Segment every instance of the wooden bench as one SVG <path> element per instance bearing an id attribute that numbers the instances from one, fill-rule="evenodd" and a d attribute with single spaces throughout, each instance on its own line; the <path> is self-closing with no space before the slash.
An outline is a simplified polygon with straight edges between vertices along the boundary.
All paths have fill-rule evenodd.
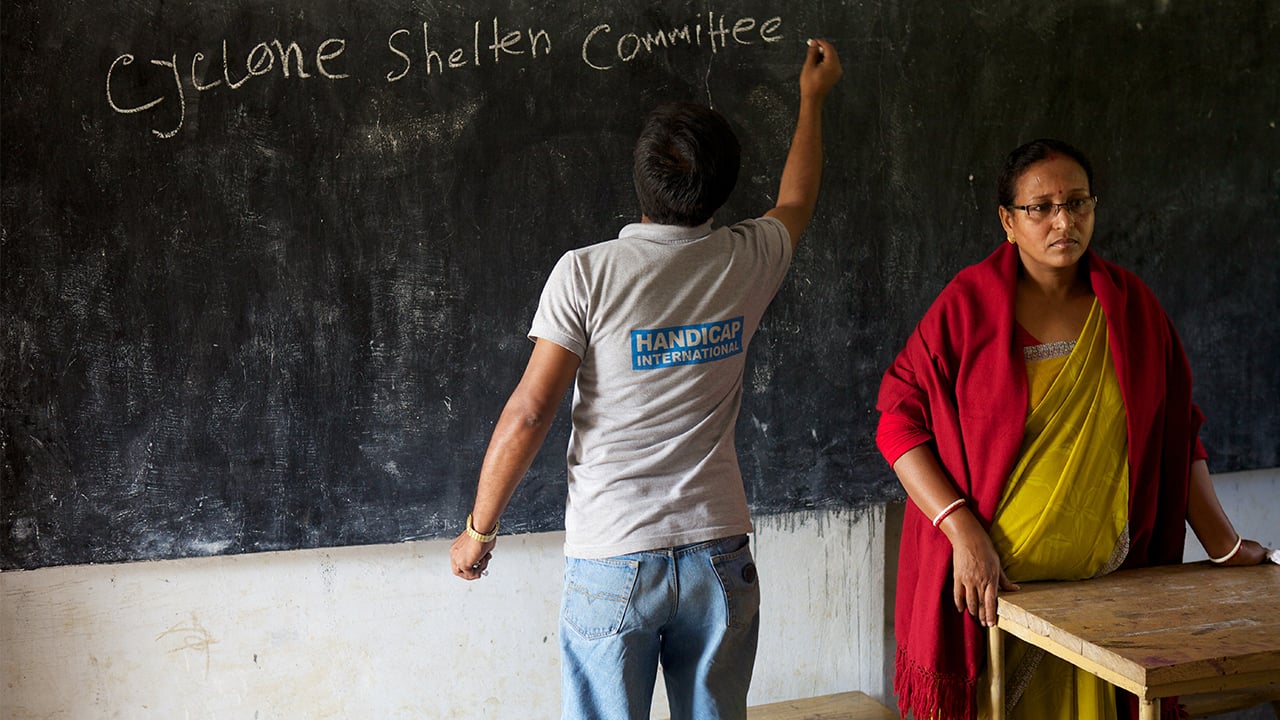
<path id="1" fill-rule="evenodd" d="M 899 720 L 897 713 L 875 701 L 864 693 L 836 693 L 818 697 L 806 697 L 799 700 L 788 700 L 746 708 L 746 719 L 751 720 Z"/>
<path id="2" fill-rule="evenodd" d="M 898 720 L 899 715 L 862 692 L 845 692 L 831 695 L 785 701 L 748 708 L 747 720 Z"/>
<path id="3" fill-rule="evenodd" d="M 898 720 L 900 716 L 865 694 L 860 692 L 845 692 L 823 696 L 791 700 L 751 707 L 747 711 L 748 720 Z"/>

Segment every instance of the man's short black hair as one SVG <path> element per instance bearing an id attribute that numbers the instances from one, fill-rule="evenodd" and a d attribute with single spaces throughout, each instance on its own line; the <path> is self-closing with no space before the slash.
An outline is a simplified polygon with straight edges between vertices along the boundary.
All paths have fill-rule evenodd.
<path id="1" fill-rule="evenodd" d="M 704 223 L 725 203 L 737 183 L 740 165 L 740 145 L 729 124 L 721 114 L 708 107 L 689 102 L 659 106 L 647 118 L 634 150 L 634 182 L 641 209 L 649 220 L 656 223 L 692 227 Z"/>

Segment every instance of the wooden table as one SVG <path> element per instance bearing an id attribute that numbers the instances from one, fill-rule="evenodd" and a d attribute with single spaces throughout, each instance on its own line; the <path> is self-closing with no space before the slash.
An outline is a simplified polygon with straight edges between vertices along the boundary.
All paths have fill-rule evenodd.
<path id="1" fill-rule="evenodd" d="M 998 605 L 998 625 L 989 630 L 994 718 L 1004 719 L 1003 656 L 1000 631 L 1008 632 L 1138 696 L 1142 720 L 1158 719 L 1160 697 L 1280 685 L 1280 566 L 1269 563 L 1253 567 L 1221 568 L 1206 562 L 1117 572 L 1102 578 L 1076 582 L 1021 583 L 1019 591 L 1001 594 Z"/>

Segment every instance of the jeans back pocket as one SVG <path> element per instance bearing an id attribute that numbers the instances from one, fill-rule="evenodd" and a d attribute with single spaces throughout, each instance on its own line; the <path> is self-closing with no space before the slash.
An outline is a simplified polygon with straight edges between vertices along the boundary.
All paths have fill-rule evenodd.
<path id="1" fill-rule="evenodd" d="M 726 616 L 726 626 L 734 628 L 746 628 L 755 623 L 759 614 L 760 600 L 760 591 L 756 566 L 750 548 L 749 541 L 744 538 L 742 547 L 732 552 L 711 557 L 711 561 L 724 593 Z"/>
<path id="2" fill-rule="evenodd" d="M 562 601 L 562 617 L 565 623 L 583 637 L 589 640 L 616 635 L 620 630 L 633 592 L 638 571 L 638 561 L 623 558 L 587 559 L 567 557 L 564 593 Z"/>

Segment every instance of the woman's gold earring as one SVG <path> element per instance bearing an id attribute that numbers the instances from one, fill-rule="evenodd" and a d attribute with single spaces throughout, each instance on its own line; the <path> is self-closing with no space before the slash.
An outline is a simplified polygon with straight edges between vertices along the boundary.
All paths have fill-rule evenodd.
<path id="1" fill-rule="evenodd" d="M 1010 244 L 1015 244 L 1015 240 L 1013 235 L 1009 234 L 1007 237 L 1007 242 Z"/>

